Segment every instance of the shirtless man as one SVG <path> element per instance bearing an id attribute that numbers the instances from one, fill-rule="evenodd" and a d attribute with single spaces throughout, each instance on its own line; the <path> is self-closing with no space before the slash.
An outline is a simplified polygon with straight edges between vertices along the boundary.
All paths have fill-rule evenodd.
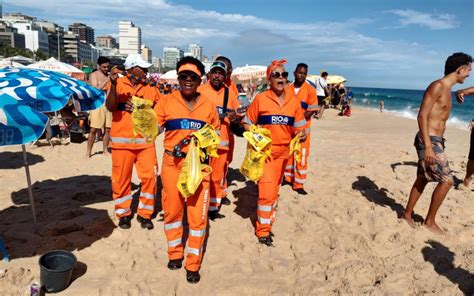
<path id="1" fill-rule="evenodd" d="M 466 171 L 466 175 L 462 183 L 458 185 L 458 189 L 469 191 L 470 187 L 471 180 L 474 173 L 474 118 L 471 122 L 470 148 L 469 153 L 467 166 Z M 464 101 L 464 96 L 474 95 L 474 86 L 464 89 L 456 91 L 456 97 L 458 102 L 462 104 Z"/>
<path id="2" fill-rule="evenodd" d="M 463 53 L 455 53 L 446 59 L 444 77 L 431 83 L 425 92 L 418 115 L 418 121 L 419 131 L 415 137 L 415 145 L 419 159 L 418 164 L 417 177 L 411 190 L 408 203 L 403 217 L 413 228 L 415 224 L 412 217 L 414 207 L 428 182 L 439 182 L 433 193 L 428 213 L 424 222 L 425 227 L 437 234 L 442 234 L 445 232 L 435 223 L 435 216 L 440 206 L 454 182 L 444 150 L 444 140 L 443 136 L 451 110 L 452 104 L 451 90 L 452 86 L 458 83 L 462 83 L 469 75 L 472 68 L 472 57 Z"/>

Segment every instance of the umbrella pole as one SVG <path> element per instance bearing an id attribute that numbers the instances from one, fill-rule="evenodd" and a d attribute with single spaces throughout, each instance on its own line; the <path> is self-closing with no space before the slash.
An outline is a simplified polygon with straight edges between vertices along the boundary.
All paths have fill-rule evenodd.
<path id="1" fill-rule="evenodd" d="M 34 230 L 35 233 L 38 233 L 38 229 L 37 225 L 36 214 L 33 196 L 31 181 L 28 162 L 27 157 L 26 149 L 25 145 L 22 145 L 23 156 L 26 174 L 27 179 L 28 191 L 29 199 L 33 216 Z"/>

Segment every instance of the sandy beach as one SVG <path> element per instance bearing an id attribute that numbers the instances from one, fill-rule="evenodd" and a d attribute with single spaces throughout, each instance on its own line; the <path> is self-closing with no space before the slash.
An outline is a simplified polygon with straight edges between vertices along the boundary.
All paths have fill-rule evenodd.
<path id="1" fill-rule="evenodd" d="M 371 110 L 355 109 L 351 118 L 339 117 L 335 110 L 326 110 L 324 120 L 314 120 L 312 128 L 312 154 L 309 161 L 310 171 L 306 188 L 310 194 L 301 198 L 287 186 L 281 188 L 277 220 L 274 226 L 275 248 L 259 245 L 253 231 L 256 218 L 257 186 L 239 175 L 238 169 L 242 161 L 246 142 L 238 137 L 230 175 L 231 206 L 222 206 L 221 213 L 227 217 L 209 223 L 209 231 L 199 284 L 191 285 L 186 282 L 184 270 L 172 271 L 167 269 L 166 241 L 160 215 L 154 219 L 155 229 L 151 231 L 143 230 L 135 219 L 130 230 L 116 228 L 110 185 L 111 159 L 98 154 L 85 161 L 86 143 L 37 147 L 27 146 L 39 225 L 39 234 L 34 234 L 21 151 L 21 147 L 0 148 L 0 233 L 5 241 L 11 256 L 11 263 L 0 262 L 0 269 L 6 269 L 6 274 L 0 277 L 0 295 L 23 295 L 32 281 L 39 278 L 38 256 L 49 250 L 60 249 L 72 251 L 79 261 L 70 287 L 57 295 L 260 295 L 267 294 L 289 295 L 461 295 L 474 293 L 474 193 L 452 189 L 438 212 L 438 223 L 449 232 L 444 236 L 434 235 L 421 226 L 414 230 L 397 217 L 402 213 L 415 177 L 417 159 L 413 143 L 417 121 Z M 446 134 L 446 151 L 457 180 L 464 177 L 469 147 L 469 131 L 448 127 Z M 426 215 L 434 185 L 429 184 L 414 211 L 421 217 Z M 160 163 L 162 158 L 162 135 L 157 140 L 157 153 Z M 138 178 L 134 175 L 134 190 L 139 186 Z M 101 149 L 101 144 L 95 143 L 94 152 Z"/>

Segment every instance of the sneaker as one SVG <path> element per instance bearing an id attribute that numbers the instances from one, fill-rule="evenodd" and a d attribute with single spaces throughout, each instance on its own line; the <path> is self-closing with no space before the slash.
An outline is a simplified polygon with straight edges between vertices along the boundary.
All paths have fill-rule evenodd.
<path id="1" fill-rule="evenodd" d="M 119 227 L 123 229 L 127 229 L 131 228 L 131 220 L 132 218 L 130 214 L 129 216 L 125 216 L 120 218 L 118 225 Z"/>
<path id="2" fill-rule="evenodd" d="M 196 284 L 197 283 L 200 281 L 200 275 L 198 271 L 192 271 L 186 270 L 186 278 L 188 283 Z"/>
<path id="3" fill-rule="evenodd" d="M 171 270 L 177 270 L 181 268 L 182 266 L 182 264 L 183 258 L 179 259 L 177 259 L 169 260 L 167 267 Z"/>
<path id="4" fill-rule="evenodd" d="M 137 221 L 140 223 L 142 228 L 146 228 L 146 229 L 150 230 L 154 228 L 154 226 L 151 220 L 152 219 L 147 219 L 142 217 L 138 215 L 137 217 Z"/>
<path id="5" fill-rule="evenodd" d="M 309 194 L 302 188 L 297 189 L 293 190 L 298 193 L 300 195 L 305 195 Z"/>
<path id="6" fill-rule="evenodd" d="M 225 218 L 225 215 L 220 214 L 217 210 L 212 210 L 214 211 L 210 211 L 208 212 L 209 220 L 210 218 L 213 222 L 216 219 L 220 219 Z"/>
<path id="7" fill-rule="evenodd" d="M 221 204 L 224 205 L 230 205 L 231 203 L 231 202 L 227 197 L 223 197 L 221 200 Z"/>
<path id="8" fill-rule="evenodd" d="M 258 237 L 258 240 L 260 244 L 263 244 L 269 247 L 272 246 L 273 246 L 273 240 L 270 235 L 266 237 Z"/>

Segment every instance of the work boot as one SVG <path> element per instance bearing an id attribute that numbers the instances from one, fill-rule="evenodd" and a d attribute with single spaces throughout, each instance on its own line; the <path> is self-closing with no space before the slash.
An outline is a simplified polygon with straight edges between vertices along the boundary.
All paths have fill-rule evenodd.
<path id="1" fill-rule="evenodd" d="M 120 218 L 118 225 L 119 227 L 123 229 L 127 229 L 131 228 L 131 220 L 132 218 L 130 214 L 129 216 L 125 216 Z"/>
<path id="2" fill-rule="evenodd" d="M 186 270 L 186 278 L 189 284 L 190 283 L 195 284 L 199 282 L 200 280 L 200 275 L 198 271 L 192 271 Z"/>
<path id="3" fill-rule="evenodd" d="M 231 203 L 231 202 L 227 197 L 223 197 L 221 200 L 221 204 L 224 205 L 230 205 Z"/>
<path id="4" fill-rule="evenodd" d="M 147 219 L 142 217 L 138 215 L 137 217 L 137 221 L 140 223 L 142 228 L 146 228 L 146 229 L 150 230 L 154 228 L 154 226 L 151 220 L 152 219 Z"/>
<path id="5" fill-rule="evenodd" d="M 281 186 L 292 185 L 292 184 L 285 179 L 283 179 Z"/>
<path id="6" fill-rule="evenodd" d="M 210 218 L 213 222 L 216 219 L 220 219 L 225 218 L 225 215 L 220 214 L 217 210 L 212 210 L 214 211 L 210 211 L 208 212 L 209 220 Z"/>
<path id="7" fill-rule="evenodd" d="M 297 189 L 293 190 L 298 193 L 300 195 L 305 195 L 309 194 L 302 188 Z"/>
<path id="8" fill-rule="evenodd" d="M 177 270 L 181 268 L 182 266 L 182 264 L 183 258 L 179 259 L 177 259 L 169 260 L 167 267 L 171 270 Z"/>
<path id="9" fill-rule="evenodd" d="M 270 235 L 266 237 L 258 237 L 258 240 L 260 244 L 263 244 L 269 247 L 273 246 L 273 240 Z"/>

